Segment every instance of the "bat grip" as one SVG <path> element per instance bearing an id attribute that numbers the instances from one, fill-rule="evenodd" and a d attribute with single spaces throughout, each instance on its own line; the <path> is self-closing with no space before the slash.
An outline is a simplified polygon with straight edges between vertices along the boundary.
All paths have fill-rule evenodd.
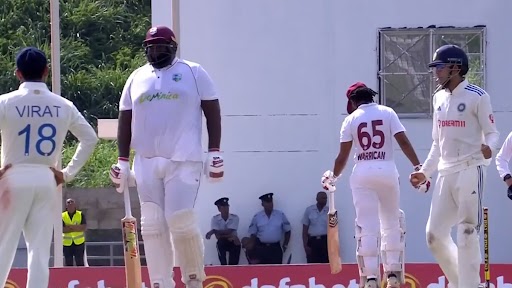
<path id="1" fill-rule="evenodd" d="M 132 215 L 131 208 L 131 204 L 129 190 L 128 184 L 127 186 L 126 184 L 123 193 L 124 198 L 125 214 L 127 218 L 133 217 Z"/>
<path id="2" fill-rule="evenodd" d="M 334 195 L 334 191 L 329 191 L 329 211 L 331 212 L 335 211 L 335 206 Z"/>

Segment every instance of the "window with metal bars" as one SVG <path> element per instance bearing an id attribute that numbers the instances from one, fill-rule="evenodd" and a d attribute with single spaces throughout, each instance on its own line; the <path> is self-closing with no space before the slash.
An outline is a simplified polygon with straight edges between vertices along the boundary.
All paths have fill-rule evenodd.
<path id="1" fill-rule="evenodd" d="M 380 103 L 394 109 L 401 117 L 414 118 L 426 118 L 432 116 L 432 96 L 436 88 L 436 83 L 427 65 L 431 61 L 436 49 L 443 45 L 454 44 L 463 48 L 468 55 L 470 68 L 466 77 L 468 81 L 485 89 L 485 60 L 486 26 L 462 27 L 440 27 L 430 26 L 426 28 L 381 28 L 378 32 L 378 55 L 379 69 L 378 74 Z"/>

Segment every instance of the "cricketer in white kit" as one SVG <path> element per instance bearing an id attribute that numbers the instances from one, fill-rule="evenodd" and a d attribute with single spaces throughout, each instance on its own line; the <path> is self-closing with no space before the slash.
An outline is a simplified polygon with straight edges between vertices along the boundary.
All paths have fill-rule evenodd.
<path id="1" fill-rule="evenodd" d="M 28 278 L 26 287 L 31 288 L 48 287 L 49 277 L 49 261 L 55 214 L 60 212 L 60 207 L 56 207 L 58 196 L 57 185 L 71 180 L 83 166 L 93 151 L 98 140 L 95 131 L 84 118 L 71 101 L 51 92 L 45 84 L 48 74 L 47 58 L 43 52 L 33 47 L 28 47 L 21 50 L 16 56 L 16 76 L 22 83 L 18 90 L 0 96 L 1 163 L 2 167 L 11 166 L 0 179 L 0 256 L 0 286 L 3 287 L 14 259 L 21 232 L 23 232 L 28 251 Z M 72 159 L 62 171 L 56 170 L 66 135 L 69 130 L 77 137 L 80 143 Z"/>
<path id="2" fill-rule="evenodd" d="M 512 132 L 510 132 L 503 144 L 497 155 L 495 160 L 497 169 L 500 176 L 505 183 L 507 187 L 507 195 L 510 200 L 512 200 L 512 178 L 509 165 L 510 161 L 512 157 Z"/>
<path id="3" fill-rule="evenodd" d="M 434 71 L 434 75 L 441 89 L 433 97 L 433 127 L 432 134 L 433 142 L 429 154 L 420 171 L 414 172 L 410 175 L 411 185 L 416 186 L 438 170 L 438 175 L 432 198 L 429 218 L 426 227 L 426 236 L 427 244 L 447 278 L 452 288 L 477 288 L 480 284 L 480 272 L 481 256 L 479 240 L 479 233 L 483 217 L 482 201 L 486 168 L 490 164 L 493 153 L 497 150 L 499 137 L 495 123 L 489 95 L 481 88 L 468 82 L 464 78 L 469 69 L 468 58 L 464 50 L 455 45 L 445 45 L 436 50 L 433 61 L 429 65 Z M 453 242 L 450 232 L 455 225 L 457 229 L 457 245 Z"/>
<path id="4" fill-rule="evenodd" d="M 221 121 L 219 100 L 213 83 L 206 71 L 199 64 L 176 58 L 177 43 L 174 34 L 170 28 L 163 26 L 157 26 L 148 30 L 144 43 L 148 63 L 133 72 L 127 81 L 121 96 L 118 133 L 119 160 L 111 171 L 112 181 L 119 185 L 118 191 L 122 192 L 125 185 L 132 186 L 136 183 L 141 205 L 141 232 L 144 242 L 146 260 L 152 287 L 167 288 L 175 288 L 172 271 L 174 265 L 173 248 L 182 273 L 182 280 L 188 288 L 203 287 L 202 283 L 206 277 L 204 270 L 204 248 L 196 214 L 193 210 L 198 191 L 203 170 L 202 131 L 202 112 L 205 116 L 209 139 L 206 175 L 210 180 L 220 180 L 223 175 L 223 160 L 219 152 L 221 136 Z M 136 181 L 131 181 L 129 159 L 130 146 L 135 150 L 133 169 Z"/>
<path id="5" fill-rule="evenodd" d="M 340 151 L 335 161 L 333 171 L 326 171 L 322 179 L 322 184 L 326 190 L 333 191 L 335 183 L 340 176 L 345 167 L 353 144 L 355 148 L 354 165 L 350 179 L 350 183 L 356 215 L 355 221 L 357 248 L 356 254 L 361 280 L 360 287 L 375 288 L 380 287 L 380 254 L 381 252 L 384 271 L 386 275 L 388 288 L 400 288 L 400 283 L 405 284 L 404 256 L 405 242 L 405 217 L 399 206 L 400 202 L 399 175 L 394 161 L 393 150 L 393 137 L 414 167 L 419 167 L 420 163 L 416 154 L 395 111 L 391 108 L 374 103 L 374 97 L 377 93 L 361 82 L 357 82 L 350 87 L 347 92 L 348 101 L 347 110 L 349 114 L 343 122 L 340 134 Z"/>

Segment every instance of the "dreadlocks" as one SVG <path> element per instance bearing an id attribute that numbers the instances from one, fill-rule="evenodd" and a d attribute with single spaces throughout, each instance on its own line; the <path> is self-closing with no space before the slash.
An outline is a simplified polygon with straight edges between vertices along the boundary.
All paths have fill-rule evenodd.
<path id="1" fill-rule="evenodd" d="M 366 87 L 356 89 L 351 95 L 349 99 L 355 103 L 360 103 L 364 104 L 369 103 L 373 103 L 374 101 L 374 96 L 379 94 L 370 88 Z"/>

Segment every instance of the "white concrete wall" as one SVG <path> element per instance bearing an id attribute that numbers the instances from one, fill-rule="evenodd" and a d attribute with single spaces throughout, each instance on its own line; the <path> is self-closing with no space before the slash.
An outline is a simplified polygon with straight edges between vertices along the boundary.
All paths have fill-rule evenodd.
<path id="1" fill-rule="evenodd" d="M 362 0 L 340 1 L 286 0 L 230 1 L 182 0 L 180 6 L 180 48 L 182 58 L 201 63 L 216 81 L 222 98 L 223 130 L 222 148 L 225 152 L 226 177 L 224 182 L 216 185 L 203 184 L 197 204 L 202 213 L 201 229 L 206 233 L 209 229 L 211 215 L 217 213 L 214 200 L 223 196 L 231 197 L 231 211 L 241 216 L 239 235 L 245 236 L 252 216 L 261 208 L 258 198 L 262 193 L 275 192 L 275 208 L 284 211 L 293 225 L 291 245 L 294 263 L 306 262 L 302 246 L 300 220 L 305 207 L 314 203 L 315 194 L 320 190 L 320 176 L 327 169 L 331 169 L 338 149 L 338 132 L 345 115 L 346 98 L 344 94 L 348 86 L 356 81 L 363 81 L 377 89 L 377 28 L 382 27 L 425 27 L 429 25 L 443 25 L 464 26 L 487 25 L 487 89 L 491 96 L 502 141 L 509 132 L 512 107 L 507 83 L 512 60 L 509 52 L 512 42 L 509 31 L 510 23 L 507 19 L 512 8 L 512 1 L 451 0 L 414 1 L 398 0 L 392 1 Z M 491 257 L 493 262 L 512 263 L 512 252 L 507 244 L 512 238 L 509 220 L 512 219 L 511 204 L 505 194 L 505 187 L 499 179 L 494 163 L 488 169 L 485 204 L 490 207 Z M 431 195 L 421 195 L 409 186 L 408 181 L 402 181 L 402 207 L 408 218 L 407 258 L 409 262 L 432 262 L 433 258 L 426 247 L 424 232 L 430 204 Z M 348 182 L 349 166 L 338 185 L 339 191 L 336 203 L 341 217 L 340 234 L 342 257 L 345 262 L 355 262 L 355 244 L 353 239 L 354 213 Z M 425 159 L 431 143 L 431 119 L 410 120 L 404 119 L 408 134 L 421 158 Z M 399 150 L 396 154 L 397 164 L 404 180 L 412 168 Z M 207 242 L 207 263 L 218 263 L 214 239 Z"/>

